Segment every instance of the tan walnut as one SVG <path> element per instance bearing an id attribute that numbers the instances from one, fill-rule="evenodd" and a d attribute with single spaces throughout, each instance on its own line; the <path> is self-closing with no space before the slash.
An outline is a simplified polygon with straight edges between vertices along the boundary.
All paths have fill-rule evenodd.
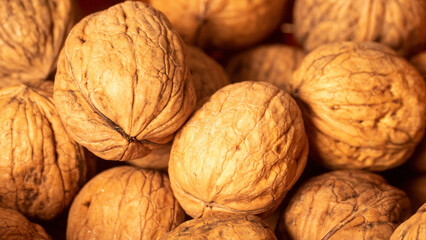
<path id="1" fill-rule="evenodd" d="M 15 0 L 13 1 L 3 1 L 0 5 L 0 51 L 1 55 L 0 62 L 0 87 L 12 84 L 21 83 L 32 84 L 46 79 L 51 72 L 56 68 L 56 60 L 65 38 L 74 21 L 73 16 L 74 8 L 72 0 Z"/>
<path id="2" fill-rule="evenodd" d="M 389 240 L 420 240 L 425 238 L 426 234 L 426 203 L 425 203 L 418 209 L 416 213 L 407 220 L 398 226 L 398 227 L 391 236 Z"/>
<path id="3" fill-rule="evenodd" d="M 246 215 L 220 214 L 214 216 L 203 218 L 193 219 L 185 222 L 161 238 L 161 240 L 202 240 L 207 239 L 211 240 L 232 239 L 276 240 L 274 232 L 258 217 L 251 215 Z"/>
<path id="4" fill-rule="evenodd" d="M 0 207 L 16 209 L 28 217 L 49 220 L 55 217 L 68 207 L 72 199 L 86 180 L 86 164 L 83 150 L 67 133 L 53 105 L 51 92 L 29 87 L 24 84 L 0 88 L 0 148 L 0 163 L 1 167 L 0 182 Z M 54 88 L 52 82 L 44 82 L 50 85 L 50 89 Z"/>
<path id="5" fill-rule="evenodd" d="M 292 239 L 297 240 L 307 239 L 312 240 L 320 239 L 324 240 L 333 239 L 388 239 L 399 224 L 409 217 L 411 211 L 409 199 L 404 192 L 391 186 L 379 175 L 358 170 L 341 170 L 326 173 L 312 178 L 305 182 L 297 191 L 291 199 L 280 220 L 280 225 L 285 223 L 285 228 Z"/>
<path id="6" fill-rule="evenodd" d="M 287 192 L 300 176 L 305 166 L 308 152 L 308 144 L 301 113 L 299 108 L 291 96 L 273 85 L 265 82 L 251 82 L 247 81 L 226 86 L 217 91 L 200 109 L 196 111 L 178 132 L 173 142 L 168 169 L 173 191 L 177 199 L 188 215 L 195 218 L 208 216 L 221 212 L 267 215 L 275 210 L 281 202 Z"/>
<path id="7" fill-rule="evenodd" d="M 196 101 L 194 90 L 187 66 L 183 42 L 162 13 L 142 2 L 126 1 L 103 11 L 95 13 L 84 18 L 72 28 L 59 58 L 54 91 L 54 101 L 63 122 L 72 137 L 78 142 L 96 155 L 107 160 L 130 160 L 146 156 L 152 149 L 157 148 L 171 140 L 176 130 L 183 124 L 194 108 Z"/>
<path id="8" fill-rule="evenodd" d="M 26 217 L 19 212 L 15 210 L 3 208 L 0 208 L 0 240 L 35 240 L 51 240 L 51 238 L 45 231 L 42 226 L 35 223 L 30 222 Z"/>
<path id="9" fill-rule="evenodd" d="M 310 51 L 322 45 L 330 43 L 345 41 L 372 41 L 379 42 L 392 48 L 401 54 L 406 55 L 412 54 L 422 49 L 426 43 L 426 32 L 424 28 L 426 24 L 426 2 L 417 0 L 374 0 L 370 1 L 360 0 L 343 1 L 327 0 L 320 1 L 302 0 L 296 0 L 293 13 L 294 25 L 294 33 L 299 42 L 303 45 L 306 50 Z"/>
<path id="10" fill-rule="evenodd" d="M 381 44 L 370 42 L 341 42 L 322 46 L 309 53 L 302 61 L 300 67 L 296 70 L 292 79 L 291 90 L 292 94 L 299 102 L 307 124 L 307 130 L 312 149 L 323 165 L 335 169 L 350 168 L 380 171 L 401 165 L 411 156 L 416 146 L 421 140 L 424 134 L 426 110 L 426 93 L 425 82 L 415 68 L 405 60 L 397 56 L 395 52 Z"/>
<path id="11" fill-rule="evenodd" d="M 69 212 L 66 233 L 68 240 L 87 239 L 101 239 L 105 240 L 112 239 L 158 239 L 171 230 L 181 224 L 184 220 L 185 214 L 174 197 L 170 185 L 167 175 L 155 170 L 146 170 L 128 166 L 121 166 L 112 168 L 102 172 L 90 180 L 82 189 L 78 194 L 72 204 Z"/>

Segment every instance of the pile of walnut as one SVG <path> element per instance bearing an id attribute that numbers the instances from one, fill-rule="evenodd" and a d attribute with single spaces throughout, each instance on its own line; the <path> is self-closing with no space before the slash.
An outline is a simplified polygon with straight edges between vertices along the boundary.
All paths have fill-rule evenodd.
<path id="1" fill-rule="evenodd" d="M 104 6 L 103 10 L 80 17 L 86 1 L 60 0 L 17 0 L 0 2 L 0 239 L 287 239 L 424 239 L 426 235 L 426 84 L 426 1 L 410 0 L 374 1 L 242 0 L 238 1 L 212 0 L 163 0 L 125 1 Z"/>

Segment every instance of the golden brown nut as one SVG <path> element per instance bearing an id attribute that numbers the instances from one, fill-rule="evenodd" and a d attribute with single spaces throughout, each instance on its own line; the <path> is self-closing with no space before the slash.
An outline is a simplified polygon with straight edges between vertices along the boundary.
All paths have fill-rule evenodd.
<path id="1" fill-rule="evenodd" d="M 173 196 L 168 177 L 164 174 L 154 170 L 146 170 L 128 166 L 122 166 L 109 169 L 99 174 L 87 183 L 78 194 L 72 204 L 69 213 L 66 234 L 68 240 L 81 239 L 158 239 L 171 230 L 183 222 L 185 216 L 183 211 L 176 200 Z"/>
<path id="2" fill-rule="evenodd" d="M 217 212 L 226 212 L 250 214 L 261 214 L 265 216 L 276 208 L 301 174 L 305 166 L 308 152 L 308 145 L 300 110 L 289 94 L 266 82 L 242 82 L 226 86 L 211 96 L 210 100 L 199 109 L 178 132 L 173 142 L 169 164 L 169 174 L 173 191 L 181 206 L 185 209 L 186 213 L 195 218 L 211 215 Z"/>
<path id="3" fill-rule="evenodd" d="M 10 209 L 0 208 L 0 240 L 35 240 L 50 240 L 51 238 L 40 225 L 31 222 L 24 216 L 19 212 L 15 210 Z"/>
<path id="4" fill-rule="evenodd" d="M 46 79 L 51 72 L 56 68 L 56 60 L 65 38 L 73 22 L 73 1 L 69 0 L 16 0 L 12 1 L 1 1 L 0 6 L 0 51 L 1 55 L 0 62 L 0 87 L 12 84 L 20 83 L 32 84 Z"/>
<path id="5" fill-rule="evenodd" d="M 410 199 L 411 203 L 411 205 L 414 210 L 417 209 L 426 202 L 426 174 L 422 174 L 424 175 L 415 176 L 411 178 L 410 178 L 403 184 L 402 189 L 406 192 Z"/>
<path id="6" fill-rule="evenodd" d="M 250 46 L 261 41 L 269 35 L 278 25 L 281 19 L 287 0 L 242 0 L 236 1 L 218 0 L 177 0 L 173 1 L 165 0 L 149 0 L 150 4 L 164 13 L 182 37 L 186 43 L 204 48 L 236 49 Z"/>
<path id="7" fill-rule="evenodd" d="M 299 42 L 303 44 L 304 48 L 309 51 L 325 44 L 344 41 L 372 41 L 379 42 L 392 48 L 401 54 L 407 55 L 414 53 L 422 48 L 426 42 L 426 32 L 424 28 L 426 24 L 426 2 L 417 0 L 389 0 L 385 1 L 379 0 L 368 1 L 362 0 L 343 1 L 327 0 L 318 1 L 306 0 L 296 0 L 293 13 L 294 23 L 294 33 Z"/>
<path id="8" fill-rule="evenodd" d="M 322 163 L 329 168 L 364 169 L 379 171 L 397 166 L 405 162 L 411 155 L 423 136 L 425 127 L 426 93 L 425 82 L 414 67 L 405 60 L 397 56 L 395 52 L 381 44 L 370 42 L 355 43 L 351 42 L 344 42 L 321 46 L 306 56 L 292 78 L 292 94 L 299 102 L 307 123 L 307 129 L 312 149 L 322 159 Z"/>
<path id="9" fill-rule="evenodd" d="M 417 212 L 407 220 L 400 225 L 398 227 L 391 236 L 389 240 L 420 240 L 425 238 L 426 234 L 426 202 L 425 204 L 419 208 Z"/>
<path id="10" fill-rule="evenodd" d="M 280 224 L 284 224 L 292 239 L 296 240 L 303 239 L 313 240 L 318 239 L 388 239 L 398 224 L 408 218 L 411 210 L 409 200 L 404 192 L 387 184 L 381 176 L 372 173 L 354 170 L 343 170 L 326 173 L 315 177 L 307 181 L 300 187 L 292 198 L 283 215 Z"/>
<path id="11" fill-rule="evenodd" d="M 16 209 L 28 217 L 49 220 L 61 213 L 69 204 L 86 179 L 86 164 L 82 148 L 68 135 L 53 105 L 52 96 L 46 91 L 40 89 L 30 88 L 24 85 L 17 85 L 1 88 L 0 93 L 0 139 L 0 163 L 1 167 L 0 182 L 0 207 Z M 50 88 L 54 88 L 52 82 L 45 82 L 50 84 Z"/>
<path id="12" fill-rule="evenodd" d="M 416 68 L 426 81 L 426 51 L 424 51 L 420 53 L 411 58 L 410 61 Z"/>
<path id="13" fill-rule="evenodd" d="M 65 126 L 75 140 L 99 157 L 108 160 L 129 160 L 146 156 L 151 150 L 171 140 L 175 132 L 185 121 L 195 106 L 196 98 L 187 67 L 183 43 L 162 13 L 141 2 L 126 1 L 103 11 L 88 16 L 73 27 L 66 41 L 64 49 L 59 58 L 58 67 L 55 82 L 54 101 Z"/>
<path id="14" fill-rule="evenodd" d="M 231 58 L 227 64 L 226 69 L 233 82 L 248 81 L 265 81 L 274 84 L 282 89 L 286 91 L 293 73 L 300 64 L 304 56 L 304 52 L 297 48 L 290 46 L 275 44 L 271 45 L 264 45 L 241 53 Z"/>
<path id="15" fill-rule="evenodd" d="M 232 239 L 275 240 L 276 238 L 273 231 L 258 217 L 251 215 L 245 216 L 247 215 L 220 214 L 220 215 L 204 218 L 193 219 L 185 222 L 161 238 L 161 240 L 176 240 L 180 239 L 185 240 L 202 240 L 207 239 L 211 240 L 218 239 Z"/>

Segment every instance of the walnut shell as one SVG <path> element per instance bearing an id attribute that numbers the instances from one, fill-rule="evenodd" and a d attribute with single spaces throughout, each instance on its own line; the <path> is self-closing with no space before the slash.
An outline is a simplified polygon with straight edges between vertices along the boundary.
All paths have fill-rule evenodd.
<path id="1" fill-rule="evenodd" d="M 229 85 L 219 90 L 198 110 L 194 113 L 183 127 L 178 131 L 173 142 L 169 164 L 169 174 L 172 188 L 176 198 L 187 213 L 194 218 L 207 216 L 220 212 L 226 212 L 250 214 L 261 214 L 265 216 L 276 208 L 301 174 L 305 166 L 308 152 L 308 145 L 300 110 L 295 102 L 288 94 L 269 83 L 261 82 L 242 82 Z"/>
<path id="2" fill-rule="evenodd" d="M 0 5 L 0 50 L 1 54 L 0 63 L 0 87 L 12 84 L 21 83 L 32 84 L 46 79 L 51 72 L 56 68 L 56 60 L 65 38 L 73 22 L 73 0 L 15 0 L 13 1 L 3 1 Z"/>
<path id="3" fill-rule="evenodd" d="M 177 0 L 173 1 L 163 0 L 149 0 L 150 4 L 154 7 L 165 13 L 167 17 L 186 43 L 203 48 L 235 49 L 247 47 L 261 41 L 273 32 L 280 22 L 287 0 L 247 0 L 231 1 L 221 0 L 217 1 L 211 0 Z"/>
<path id="4" fill-rule="evenodd" d="M 151 153 L 144 157 L 143 158 L 126 161 L 130 164 L 141 168 L 160 169 L 165 169 L 169 166 L 168 165 L 172 143 L 169 143 L 163 147 L 156 149 L 154 149 Z"/>
<path id="5" fill-rule="evenodd" d="M 425 204 L 419 208 L 417 212 L 407 220 L 400 225 L 398 227 L 391 236 L 389 240 L 408 240 L 406 239 L 415 240 L 419 240 L 423 239 L 426 235 L 426 202 Z"/>
<path id="6" fill-rule="evenodd" d="M 183 211 L 176 200 L 173 196 L 168 176 L 158 171 L 140 169 L 130 166 L 122 166 L 109 169 L 99 174 L 90 180 L 81 190 L 76 197 L 71 206 L 69 213 L 66 234 L 68 240 L 81 239 L 158 239 L 167 232 L 176 227 L 183 222 L 185 216 Z"/>
<path id="7" fill-rule="evenodd" d="M 221 215 L 204 218 L 193 219 L 185 222 L 161 238 L 161 240 L 176 240 L 180 239 L 185 240 L 202 240 L 207 239 L 211 240 L 218 239 L 248 239 L 277 240 L 272 230 L 258 217 L 251 215 L 239 215 L 225 214 Z"/>
<path id="8" fill-rule="evenodd" d="M 300 64 L 304 56 L 304 52 L 298 48 L 279 44 L 272 44 L 270 45 L 263 45 L 243 52 L 231 58 L 227 64 L 226 69 L 233 82 L 248 81 L 263 81 L 271 83 L 286 91 L 293 73 Z"/>
<path id="9" fill-rule="evenodd" d="M 87 16 L 74 26 L 65 43 L 64 49 L 59 58 L 58 67 L 55 81 L 54 100 L 59 113 L 67 129 L 75 140 L 99 157 L 108 160 L 128 160 L 140 158 L 147 155 L 153 148 L 157 148 L 171 140 L 176 130 L 183 124 L 194 108 L 196 101 L 193 85 L 187 68 L 183 42 L 171 26 L 163 14 L 143 2 L 126 1 L 103 11 Z"/>
<path id="10" fill-rule="evenodd" d="M 347 168 L 364 169 L 379 171 L 395 167 L 405 162 L 411 155 L 423 136 L 425 127 L 426 107 L 426 93 L 425 82 L 413 66 L 403 59 L 397 56 L 395 52 L 381 44 L 370 42 L 342 42 L 319 47 L 306 56 L 292 78 L 291 88 L 292 94 L 299 102 L 305 117 L 312 151 L 319 155 L 322 163 L 327 167 L 336 169 Z"/>
<path id="11" fill-rule="evenodd" d="M 86 180 L 86 163 L 83 150 L 67 133 L 54 107 L 51 96 L 48 91 L 29 87 L 24 84 L 0 88 L 0 148 L 0 163 L 1 167 L 0 182 L 0 207 L 16 209 L 28 217 L 49 220 L 55 217 L 68 207 L 72 199 Z M 53 82 L 45 82 L 52 90 Z"/>
<path id="12" fill-rule="evenodd" d="M 292 239 L 296 240 L 303 239 L 313 240 L 318 239 L 388 239 L 396 227 L 409 216 L 411 211 L 409 200 L 404 192 L 391 186 L 379 175 L 357 170 L 342 170 L 325 173 L 310 179 L 302 185 L 291 199 L 282 217 L 280 224 L 284 224 Z"/>
<path id="13" fill-rule="evenodd" d="M 0 240 L 11 240 L 9 239 L 18 240 L 51 240 L 51 238 L 40 225 L 31 222 L 23 215 L 19 212 L 15 210 L 10 209 L 0 208 Z"/>
<path id="14" fill-rule="evenodd" d="M 379 42 L 392 48 L 401 54 L 408 55 L 421 49 L 426 43 L 426 32 L 424 28 L 426 24 L 426 2 L 417 0 L 390 0 L 386 1 L 378 0 L 369 1 L 361 0 L 344 1 L 326 0 L 321 1 L 301 0 L 296 0 L 293 13 L 294 25 L 294 34 L 298 41 L 303 45 L 306 50 L 310 51 L 322 45 L 330 43 L 345 41 L 372 41 Z"/>

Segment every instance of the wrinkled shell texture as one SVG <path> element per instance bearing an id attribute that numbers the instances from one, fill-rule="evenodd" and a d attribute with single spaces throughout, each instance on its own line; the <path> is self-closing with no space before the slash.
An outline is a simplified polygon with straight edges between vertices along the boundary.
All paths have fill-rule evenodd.
<path id="1" fill-rule="evenodd" d="M 272 230 L 258 217 L 251 215 L 220 215 L 204 218 L 192 219 L 182 224 L 166 235 L 160 240 L 177 240 L 181 239 L 184 240 L 188 239 L 193 240 L 203 240 L 207 239 L 211 240 L 218 239 L 216 240 L 225 239 L 250 239 L 275 240 L 276 238 Z"/>
<path id="2" fill-rule="evenodd" d="M 56 66 L 56 61 L 61 47 L 68 31 L 72 23 L 73 8 L 71 0 L 16 0 L 12 1 L 3 1 L 0 5 L 0 50 L 1 54 L 0 65 L 0 87 L 20 82 L 29 84 L 44 80 L 53 70 Z"/>
<path id="3" fill-rule="evenodd" d="M 293 14 L 295 35 L 299 42 L 302 43 L 306 50 L 310 51 L 324 44 L 343 41 L 373 41 L 382 43 L 396 50 L 397 52 L 405 55 L 413 53 L 423 47 L 426 42 L 426 32 L 424 29 L 426 22 L 426 2 L 422 0 L 375 0 L 371 1 L 359 0 L 346 1 L 324 0 L 296 0 Z"/>
<path id="4" fill-rule="evenodd" d="M 230 77 L 233 82 L 248 81 L 263 81 L 271 83 L 279 87 L 284 90 L 288 91 L 288 86 L 293 73 L 300 64 L 304 56 L 304 52 L 298 48 L 290 46 L 274 44 L 275 45 L 264 45 L 241 53 L 230 59 L 226 66 L 226 69 Z"/>
<path id="5" fill-rule="evenodd" d="M 306 56 L 293 76 L 291 86 L 293 95 L 299 102 L 307 123 L 307 128 L 312 149 L 321 158 L 324 165 L 330 168 L 348 168 L 365 169 L 377 171 L 388 169 L 399 165 L 406 161 L 411 155 L 424 134 L 425 122 L 426 95 L 425 82 L 413 66 L 403 59 L 398 57 L 391 49 L 377 43 L 367 42 L 359 43 L 344 42 L 321 46 Z"/>
<path id="6" fill-rule="evenodd" d="M 426 235 L 426 202 L 416 213 L 407 220 L 398 226 L 398 227 L 394 232 L 390 238 L 390 240 L 419 240 L 423 239 Z"/>
<path id="7" fill-rule="evenodd" d="M 86 180 L 86 165 L 83 150 L 78 144 L 69 137 L 54 107 L 51 96 L 47 92 L 22 85 L 17 85 L 3 88 L 0 91 L 0 149 L 0 206 L 18 210 L 28 217 L 49 220 L 61 213 L 70 203 L 72 199 Z M 54 83 L 50 82 L 52 88 Z"/>
<path id="8" fill-rule="evenodd" d="M 51 238 L 40 225 L 30 222 L 27 218 L 17 211 L 10 209 L 0 208 L 0 240 L 35 240 L 50 240 Z"/>
<path id="9" fill-rule="evenodd" d="M 146 170 L 128 166 L 122 166 L 109 169 L 99 174 L 90 180 L 82 189 L 78 194 L 71 206 L 69 213 L 67 227 L 67 240 L 86 239 L 101 239 L 105 240 L 112 239 L 158 239 L 167 232 L 181 224 L 184 220 L 185 215 L 183 211 L 176 200 L 173 196 L 168 177 L 164 174 L 154 170 Z"/>
<path id="10" fill-rule="evenodd" d="M 210 48 L 233 49 L 247 47 L 261 41 L 271 33 L 278 25 L 285 8 L 286 0 L 241 0 L 237 1 L 217 0 L 177 0 L 173 1 L 163 0 L 150 0 L 150 4 L 164 13 L 182 37 L 186 43 L 204 48 Z"/>
<path id="11" fill-rule="evenodd" d="M 292 239 L 296 240 L 303 239 L 313 240 L 318 239 L 388 239 L 399 224 L 409 217 L 411 209 L 409 200 L 404 192 L 387 184 L 381 176 L 368 172 L 349 170 L 343 170 L 323 174 L 309 180 L 301 186 L 292 198 L 283 215 L 284 219 L 280 224 L 284 224 Z"/>
<path id="12" fill-rule="evenodd" d="M 172 146 L 169 165 L 169 174 L 173 191 L 180 204 L 191 217 L 209 216 L 217 212 L 229 212 L 249 214 L 266 214 L 272 211 L 280 204 L 286 193 L 299 177 L 305 166 L 308 152 L 308 145 L 300 110 L 295 102 L 289 95 L 271 84 L 262 82 L 242 82 L 229 85 L 216 92 L 188 121 L 177 133 Z"/>
<path id="13" fill-rule="evenodd" d="M 209 97 L 218 90 L 226 85 L 231 84 L 227 74 L 221 65 L 202 51 L 201 49 L 187 45 L 188 65 L 191 75 L 197 97 L 198 100 Z"/>
<path id="14" fill-rule="evenodd" d="M 71 136 L 78 142 L 96 155 L 107 160 L 128 160 L 140 158 L 147 155 L 153 148 L 157 148 L 171 140 L 175 132 L 191 113 L 195 105 L 196 97 L 186 64 L 186 58 L 183 43 L 162 13 L 141 2 L 126 1 L 103 11 L 89 15 L 73 27 L 65 43 L 65 48 L 60 54 L 55 82 L 54 101 L 60 115 Z"/>
<path id="15" fill-rule="evenodd" d="M 160 148 L 156 149 L 155 149 L 145 157 L 128 161 L 128 163 L 134 166 L 140 167 L 142 168 L 161 169 L 165 169 L 168 167 L 168 163 L 169 161 L 171 148 L 172 144 L 170 143 Z"/>

